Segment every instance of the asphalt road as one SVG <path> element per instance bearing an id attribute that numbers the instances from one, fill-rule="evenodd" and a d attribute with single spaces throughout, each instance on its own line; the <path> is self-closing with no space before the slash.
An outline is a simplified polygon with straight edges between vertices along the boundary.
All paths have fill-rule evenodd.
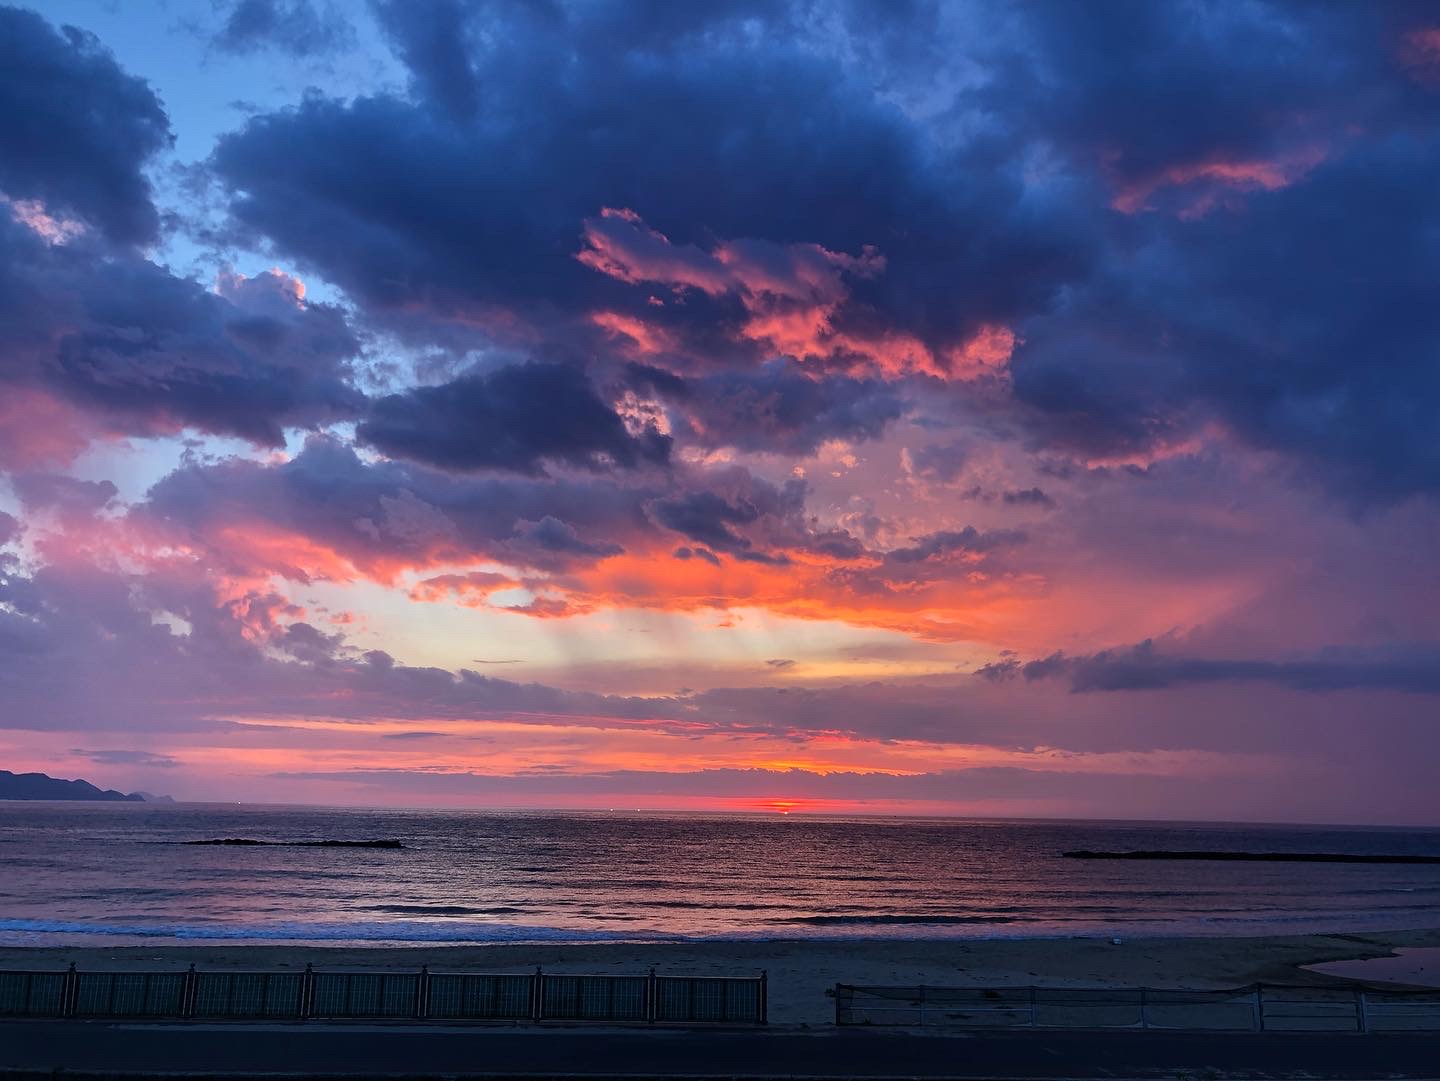
<path id="1" fill-rule="evenodd" d="M 607 1030 L 343 1026 L 149 1025 L 94 1022 L 0 1022 L 0 1081 L 56 1077 L 58 1071 L 82 1077 L 229 1076 L 416 1078 L 664 1077 L 1009 1079 L 1032 1078 L 1440 1078 L 1440 1037 L 1430 1035 L 1098 1033 L 1042 1031 L 949 1035 L 853 1030 Z"/>

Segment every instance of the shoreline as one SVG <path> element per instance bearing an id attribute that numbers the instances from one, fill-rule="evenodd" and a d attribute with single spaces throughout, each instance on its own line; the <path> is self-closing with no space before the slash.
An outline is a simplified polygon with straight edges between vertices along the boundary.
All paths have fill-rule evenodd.
<path id="1" fill-rule="evenodd" d="M 772 1024 L 823 1025 L 833 1020 L 833 999 L 826 994 L 838 983 L 881 985 L 940 985 L 1099 986 L 1221 988 L 1265 982 L 1347 987 L 1352 981 L 1305 970 L 1304 965 L 1390 956 L 1396 947 L 1440 947 L 1440 928 L 1415 930 L 1293 935 L 1125 938 L 1116 946 L 1109 938 L 833 939 L 714 940 L 460 945 L 354 946 L 203 942 L 116 946 L 0 946 L 0 969 L 62 969 L 70 963 L 91 970 L 180 970 L 192 963 L 206 970 L 333 968 L 338 969 L 412 969 L 529 972 L 538 966 L 549 972 L 659 972 L 690 975 L 744 975 L 768 971 Z"/>

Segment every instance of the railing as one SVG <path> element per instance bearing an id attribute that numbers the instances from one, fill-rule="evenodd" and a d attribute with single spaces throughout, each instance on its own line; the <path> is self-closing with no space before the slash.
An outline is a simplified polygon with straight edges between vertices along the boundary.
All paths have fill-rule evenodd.
<path id="1" fill-rule="evenodd" d="M 836 1025 L 880 1025 L 917 1027 L 1006 1028 L 1163 1029 L 1207 1031 L 1326 1031 L 1371 1032 L 1440 1030 L 1440 992 L 1259 984 L 1224 991 L 1138 988 L 936 987 L 867 987 L 836 984 Z"/>
<path id="2" fill-rule="evenodd" d="M 59 1018 L 144 1018 L 162 1020 L 390 1020 L 580 1022 L 663 1024 L 765 1024 L 768 1012 L 768 977 L 703 977 L 647 975 L 523 974 L 400 972 L 316 972 L 309 966 L 302 972 L 198 972 L 194 969 L 161 973 L 77 971 L 74 965 L 64 972 L 0 971 L 0 1017 Z"/>

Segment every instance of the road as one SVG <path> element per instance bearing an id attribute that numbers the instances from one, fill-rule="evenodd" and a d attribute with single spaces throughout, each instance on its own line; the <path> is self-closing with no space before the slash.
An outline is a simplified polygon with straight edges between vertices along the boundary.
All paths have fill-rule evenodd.
<path id="1" fill-rule="evenodd" d="M 292 1025 L 157 1025 L 104 1022 L 0 1022 L 0 1081 L 37 1081 L 64 1073 L 80 1078 L 217 1077 L 479 1078 L 641 1077 L 690 1078 L 916 1078 L 920 1079 L 1193 1078 L 1440 1078 L 1440 1037 L 1420 1035 L 1118 1033 L 1041 1031 L 948 1035 L 828 1029 L 594 1030 L 475 1027 Z"/>

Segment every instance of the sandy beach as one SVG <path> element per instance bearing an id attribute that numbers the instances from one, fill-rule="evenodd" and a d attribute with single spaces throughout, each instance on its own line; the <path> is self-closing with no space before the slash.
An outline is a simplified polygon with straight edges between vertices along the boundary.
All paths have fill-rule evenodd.
<path id="1" fill-rule="evenodd" d="M 165 970 L 194 964 L 205 969 L 299 969 L 307 963 L 326 968 L 415 968 L 427 964 L 432 970 L 529 971 L 537 965 L 554 972 L 642 972 L 653 966 L 662 973 L 705 975 L 769 973 L 771 1022 L 784 1025 L 826 1025 L 833 1019 L 833 1000 L 825 993 L 838 982 L 866 985 L 936 985 L 997 984 L 1055 986 L 1229 987 L 1260 981 L 1322 985 L 1344 982 L 1303 968 L 1316 963 L 1388 956 L 1397 947 L 1440 947 L 1440 929 L 1352 934 L 1242 937 L 1125 939 L 1119 945 L 1097 938 L 947 940 L 785 941 L 722 941 L 667 943 L 402 947 L 315 947 L 291 945 L 213 944 L 109 947 L 0 947 L 0 969 L 54 969 L 73 962 L 85 969 Z"/>

